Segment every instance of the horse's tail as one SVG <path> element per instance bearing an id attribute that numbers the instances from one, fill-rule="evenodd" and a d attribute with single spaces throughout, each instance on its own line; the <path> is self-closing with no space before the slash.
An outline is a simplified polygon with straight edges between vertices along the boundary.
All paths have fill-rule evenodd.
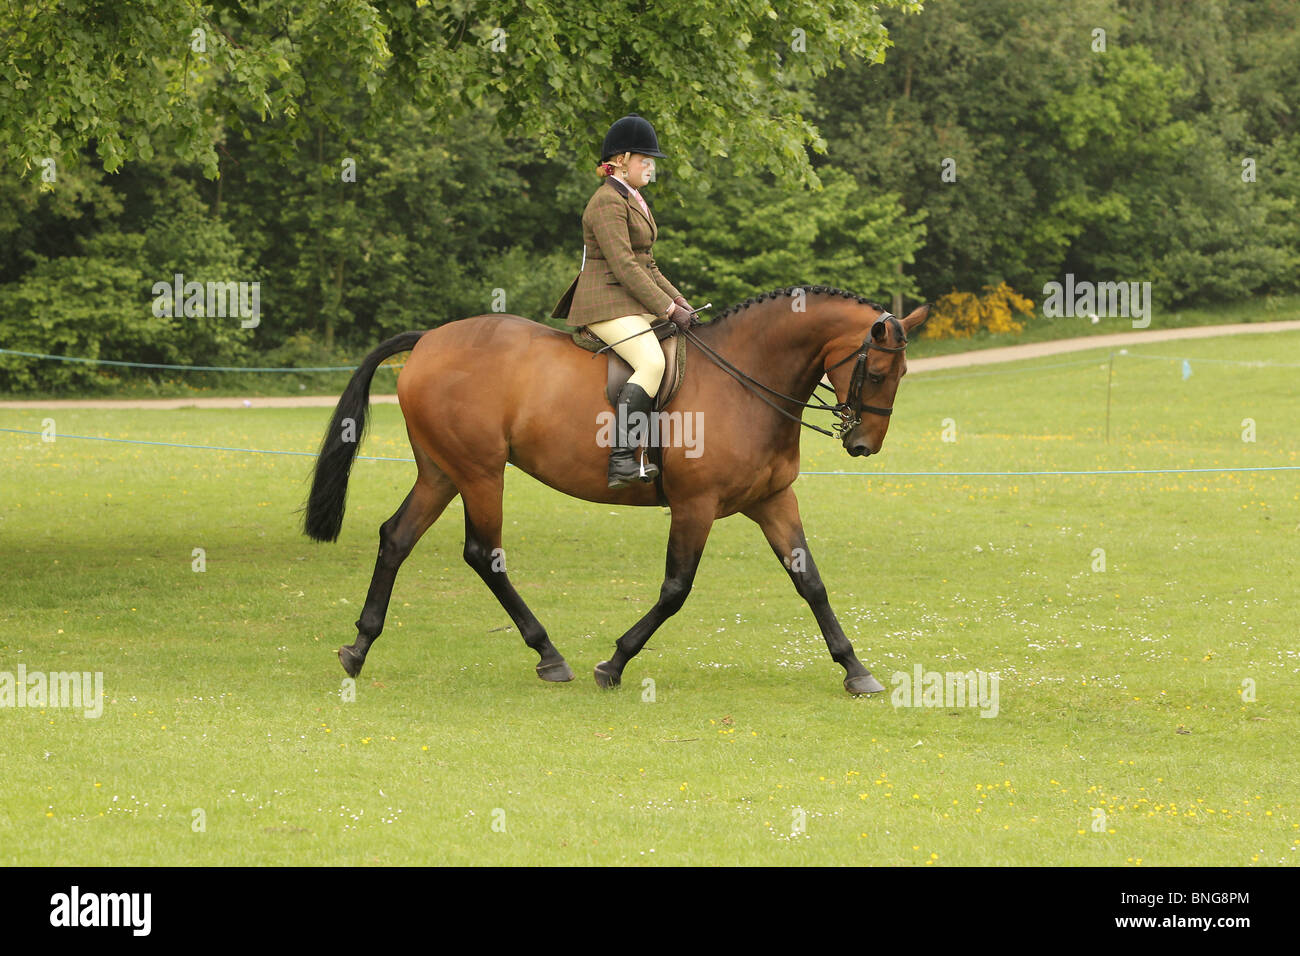
<path id="1" fill-rule="evenodd" d="M 398 335 L 383 343 L 366 356 L 352 376 L 337 405 L 321 445 L 308 500 L 305 507 L 304 533 L 318 541 L 335 541 L 339 535 L 344 514 L 349 477 L 367 422 L 370 381 L 381 362 L 392 355 L 411 350 L 425 333 L 420 331 L 410 331 Z"/>

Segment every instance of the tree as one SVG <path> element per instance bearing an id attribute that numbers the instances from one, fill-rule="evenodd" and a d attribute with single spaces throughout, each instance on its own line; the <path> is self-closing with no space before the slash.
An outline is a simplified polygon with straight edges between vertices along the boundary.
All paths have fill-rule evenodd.
<path id="1" fill-rule="evenodd" d="M 915 295 L 914 281 L 899 274 L 901 264 L 910 264 L 924 237 L 923 214 L 904 214 L 895 195 L 863 188 L 843 171 L 825 168 L 822 190 L 788 190 L 769 178 L 735 173 L 707 195 L 688 195 L 684 210 L 664 215 L 655 257 L 676 285 L 689 293 L 695 307 L 712 300 L 716 312 L 750 295 L 780 287 L 820 284 L 842 287 L 864 295 L 886 298 L 896 290 Z M 685 229 L 674 229 L 676 221 L 684 221 Z"/>
<path id="2" fill-rule="evenodd" d="M 824 145 L 802 113 L 798 82 L 855 58 L 878 62 L 889 42 L 878 12 L 883 9 L 920 10 L 920 0 L 796 0 L 777 9 L 767 0 L 737 0 L 721 18 L 715 5 L 683 1 L 595 6 L 587 0 L 487 3 L 464 0 L 398 0 L 383 4 L 354 0 L 214 0 L 210 2 L 63 0 L 0 9 L 0 155 L 25 170 L 47 158 L 68 162 L 90 144 L 108 171 L 164 150 L 216 177 L 222 141 L 275 118 L 285 155 L 322 126 L 339 131 L 338 105 L 348 102 L 363 114 L 362 137 L 400 106 L 415 105 L 443 120 L 496 102 L 499 128 L 538 142 L 547 156 L 589 154 L 591 141 L 611 120 L 631 110 L 653 115 L 663 136 L 682 145 L 677 170 L 689 178 L 694 156 L 725 156 L 802 181 L 815 182 L 805 150 Z M 234 121 L 241 108 L 257 120 Z"/>

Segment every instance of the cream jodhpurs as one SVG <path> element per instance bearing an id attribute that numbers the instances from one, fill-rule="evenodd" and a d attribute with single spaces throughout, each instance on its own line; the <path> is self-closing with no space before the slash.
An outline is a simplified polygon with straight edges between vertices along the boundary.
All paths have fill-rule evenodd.
<path id="1" fill-rule="evenodd" d="M 628 383 L 639 385 L 653 399 L 659 388 L 665 369 L 665 363 L 662 348 L 654 332 L 646 331 L 642 334 L 637 333 L 649 328 L 656 318 L 653 314 L 645 313 L 625 316 L 588 325 L 589 329 L 607 344 L 618 343 L 613 350 L 631 365 L 633 372 Z"/>

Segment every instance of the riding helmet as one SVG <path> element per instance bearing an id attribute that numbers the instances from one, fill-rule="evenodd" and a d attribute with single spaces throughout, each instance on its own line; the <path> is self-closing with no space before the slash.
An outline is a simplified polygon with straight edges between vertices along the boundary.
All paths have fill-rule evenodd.
<path id="1" fill-rule="evenodd" d="M 627 152 L 636 153 L 654 157 L 666 157 L 659 149 L 656 134 L 650 122 L 637 114 L 629 114 L 614 122 L 605 136 L 601 151 L 601 162 L 607 161 L 610 157 Z"/>

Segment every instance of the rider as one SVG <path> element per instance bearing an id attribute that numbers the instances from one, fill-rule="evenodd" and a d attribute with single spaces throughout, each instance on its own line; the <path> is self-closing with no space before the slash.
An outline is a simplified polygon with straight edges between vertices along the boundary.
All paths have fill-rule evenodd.
<path id="1" fill-rule="evenodd" d="M 553 318 L 567 318 L 568 326 L 585 326 L 630 364 L 634 372 L 618 395 L 614 446 L 609 456 L 608 487 L 620 488 L 636 480 L 651 482 L 659 472 L 653 463 L 640 462 L 627 434 L 632 413 L 650 414 L 664 371 L 664 355 L 650 324 L 669 318 L 681 328 L 689 328 L 693 311 L 683 296 L 659 271 L 650 253 L 658 232 L 655 220 L 639 190 L 654 178 L 654 157 L 663 157 L 652 124 L 635 113 L 615 121 L 604 138 L 598 173 L 606 179 L 589 200 L 583 213 L 584 255 L 582 270 L 553 312 Z"/>

